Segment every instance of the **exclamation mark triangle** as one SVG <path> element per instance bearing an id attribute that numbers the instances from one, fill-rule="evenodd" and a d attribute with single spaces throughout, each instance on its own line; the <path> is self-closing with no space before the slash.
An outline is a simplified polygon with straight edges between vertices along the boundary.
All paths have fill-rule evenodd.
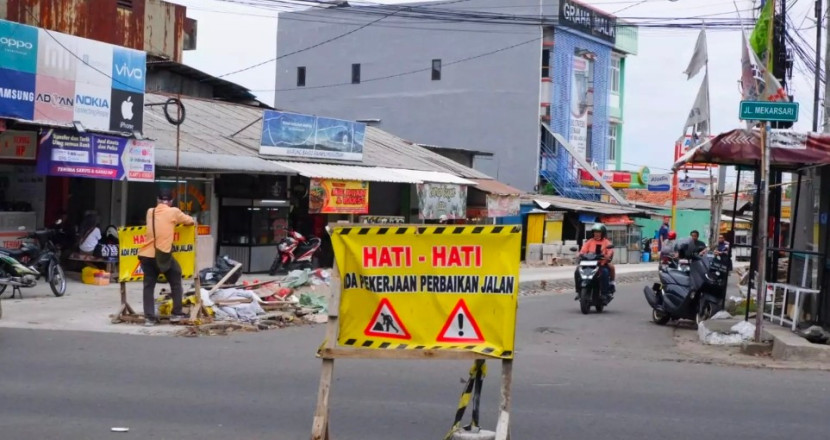
<path id="1" fill-rule="evenodd" d="M 454 308 L 436 339 L 437 342 L 485 342 L 482 332 L 463 299 L 461 299 Z"/>

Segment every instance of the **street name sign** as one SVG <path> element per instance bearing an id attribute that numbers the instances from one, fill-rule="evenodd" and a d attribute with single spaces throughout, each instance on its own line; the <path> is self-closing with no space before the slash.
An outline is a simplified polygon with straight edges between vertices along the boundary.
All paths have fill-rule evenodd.
<path id="1" fill-rule="evenodd" d="M 798 121 L 799 104 L 792 102 L 775 102 L 753 101 L 741 101 L 740 106 L 740 120 L 763 121 L 794 122 Z"/>

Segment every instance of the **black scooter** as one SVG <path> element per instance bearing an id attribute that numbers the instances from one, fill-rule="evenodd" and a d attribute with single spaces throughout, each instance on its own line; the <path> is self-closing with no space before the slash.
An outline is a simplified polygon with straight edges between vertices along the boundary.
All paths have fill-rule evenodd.
<path id="1" fill-rule="evenodd" d="M 605 306 L 607 306 L 613 298 L 610 292 L 602 292 L 599 277 L 602 262 L 604 258 L 601 250 L 601 246 L 598 245 L 594 253 L 580 255 L 575 274 L 576 287 L 580 304 L 580 309 L 583 314 L 588 314 L 593 306 L 598 313 L 602 313 Z M 571 248 L 572 251 L 576 251 L 576 248 Z M 611 245 L 609 249 L 614 248 Z"/>
<path id="2" fill-rule="evenodd" d="M 682 319 L 693 320 L 699 323 L 708 319 L 720 311 L 725 297 L 728 278 L 728 256 L 709 253 L 701 256 L 697 255 L 690 259 L 687 266 L 684 260 L 673 259 L 670 264 L 661 264 L 658 274 L 660 282 L 653 285 L 644 287 L 644 294 L 647 301 L 652 308 L 652 320 L 659 325 L 666 325 L 669 321 Z"/>
<path id="3" fill-rule="evenodd" d="M 35 243 L 24 243 L 20 249 L 12 249 L 0 248 L 0 295 L 4 292 L 9 285 L 13 288 L 12 299 L 16 294 L 22 298 L 21 288 L 30 288 L 36 286 L 38 280 L 42 277 L 48 282 L 54 295 L 58 297 L 63 296 L 66 291 L 66 277 L 58 259 L 57 250 L 53 240 L 57 233 L 57 229 L 46 229 L 33 232 L 19 238 L 35 240 Z M 59 221 L 56 225 L 61 225 Z"/>

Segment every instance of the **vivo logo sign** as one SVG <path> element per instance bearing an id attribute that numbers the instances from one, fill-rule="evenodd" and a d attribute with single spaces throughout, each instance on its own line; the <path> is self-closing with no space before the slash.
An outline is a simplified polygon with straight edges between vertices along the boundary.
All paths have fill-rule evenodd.
<path id="1" fill-rule="evenodd" d="M 4 46 L 17 49 L 25 49 L 29 50 L 33 49 L 33 44 L 29 42 L 24 41 L 15 39 L 10 37 L 0 37 L 0 46 Z"/>
<path id="2" fill-rule="evenodd" d="M 132 68 L 125 63 L 120 65 L 116 65 L 115 67 L 117 74 L 129 78 L 140 80 L 143 78 L 143 73 L 142 69 L 138 67 Z"/>

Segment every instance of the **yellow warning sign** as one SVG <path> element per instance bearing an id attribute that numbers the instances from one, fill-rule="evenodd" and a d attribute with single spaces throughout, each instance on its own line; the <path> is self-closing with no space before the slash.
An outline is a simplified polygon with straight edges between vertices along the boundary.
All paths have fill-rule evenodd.
<path id="1" fill-rule="evenodd" d="M 517 302 L 519 282 L 520 228 L 512 226 L 339 226 L 332 228 L 332 242 L 341 278 L 340 323 L 338 341 L 339 345 L 383 349 L 451 349 L 472 351 L 500 358 L 513 358 Z"/>
<path id="2" fill-rule="evenodd" d="M 119 228 L 119 282 L 126 282 L 143 280 L 143 275 L 138 258 L 138 253 L 145 243 L 146 226 L 126 227 Z M 195 239 L 196 235 L 194 226 L 187 226 L 179 225 L 174 229 L 173 257 L 181 265 L 183 278 L 187 279 L 193 277 L 195 270 Z"/>

